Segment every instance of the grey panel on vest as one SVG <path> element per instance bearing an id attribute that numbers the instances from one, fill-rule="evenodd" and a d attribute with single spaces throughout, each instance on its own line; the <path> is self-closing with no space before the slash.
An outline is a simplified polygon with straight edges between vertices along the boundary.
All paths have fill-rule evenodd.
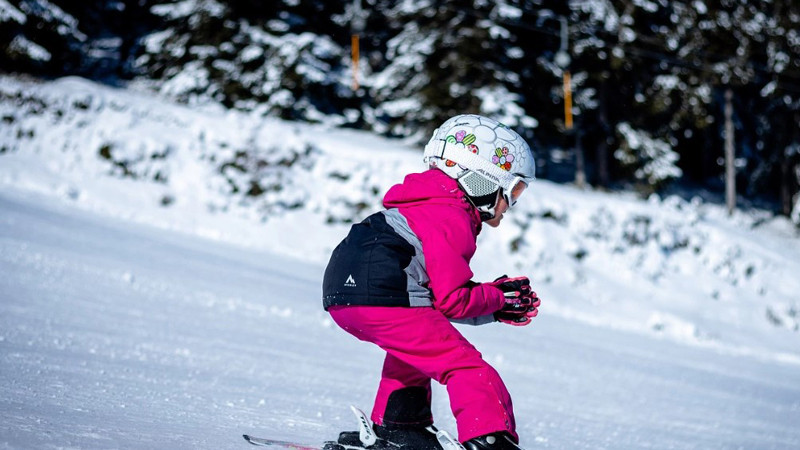
<path id="1" fill-rule="evenodd" d="M 430 280 L 426 268 L 424 255 L 422 249 L 422 243 L 416 235 L 411 229 L 406 219 L 395 207 L 382 212 L 386 219 L 387 224 L 393 228 L 395 232 L 412 245 L 415 249 L 415 254 L 405 271 L 408 281 L 407 292 L 408 290 L 410 306 L 417 307 L 432 306 L 432 293 L 428 287 Z"/>

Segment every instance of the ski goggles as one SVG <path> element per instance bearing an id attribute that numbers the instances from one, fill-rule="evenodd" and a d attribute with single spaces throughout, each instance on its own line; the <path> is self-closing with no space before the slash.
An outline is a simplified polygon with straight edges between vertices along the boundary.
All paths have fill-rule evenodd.
<path id="1" fill-rule="evenodd" d="M 509 208 L 515 205 L 528 186 L 528 185 L 522 178 L 517 178 L 511 188 L 509 193 L 505 189 L 501 188 L 500 191 L 509 206 Z"/>
<path id="2" fill-rule="evenodd" d="M 478 201 L 478 204 L 486 204 L 494 207 L 502 195 L 509 207 L 514 205 L 528 186 L 527 182 L 522 178 L 518 176 L 514 177 L 513 181 L 509 183 L 510 189 L 499 186 L 490 180 L 480 174 L 471 171 L 463 175 L 459 180 L 462 187 L 469 196 Z"/>

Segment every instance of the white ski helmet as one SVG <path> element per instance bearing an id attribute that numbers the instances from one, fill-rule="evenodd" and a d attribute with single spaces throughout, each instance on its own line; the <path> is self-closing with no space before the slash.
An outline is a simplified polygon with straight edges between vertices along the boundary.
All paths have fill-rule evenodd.
<path id="1" fill-rule="evenodd" d="M 533 154 L 529 146 L 521 136 L 506 126 L 493 119 L 479 115 L 465 114 L 450 118 L 434 131 L 433 135 L 425 147 L 424 160 L 431 168 L 438 168 L 457 181 L 469 198 L 479 211 L 483 220 L 488 220 L 494 217 L 498 194 L 504 195 L 510 208 L 517 200 L 515 193 L 520 192 L 535 179 L 535 163 Z"/>

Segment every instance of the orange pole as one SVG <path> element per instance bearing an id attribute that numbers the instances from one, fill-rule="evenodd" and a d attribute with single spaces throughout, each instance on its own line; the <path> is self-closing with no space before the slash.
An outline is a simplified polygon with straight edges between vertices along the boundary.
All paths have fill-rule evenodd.
<path id="1" fill-rule="evenodd" d="M 567 69 L 563 76 L 564 102 L 565 124 L 567 130 L 571 130 L 573 128 L 572 105 L 571 77 L 570 73 Z"/>
<path id="2" fill-rule="evenodd" d="M 359 35 L 354 33 L 351 37 L 351 55 L 352 59 L 353 81 L 352 87 L 354 91 L 359 89 L 358 73 L 359 55 Z"/>

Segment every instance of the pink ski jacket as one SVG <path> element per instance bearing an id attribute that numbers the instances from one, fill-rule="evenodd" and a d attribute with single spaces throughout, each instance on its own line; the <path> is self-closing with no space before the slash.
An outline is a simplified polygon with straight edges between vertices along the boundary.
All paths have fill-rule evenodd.
<path id="1" fill-rule="evenodd" d="M 494 322 L 493 314 L 506 303 L 502 292 L 493 285 L 471 282 L 473 275 L 469 263 L 476 250 L 476 240 L 482 226 L 478 212 L 468 200 L 456 181 L 436 168 L 425 172 L 407 175 L 401 184 L 393 186 L 384 197 L 385 210 L 374 214 L 352 227 L 348 235 L 335 249 L 325 272 L 323 283 L 323 304 L 326 309 L 335 305 L 427 307 L 433 306 L 448 318 L 474 324 Z"/>
<path id="2" fill-rule="evenodd" d="M 432 169 L 425 172 L 406 176 L 403 183 L 393 186 L 384 197 L 384 206 L 388 209 L 396 208 L 407 221 L 410 228 L 421 241 L 427 273 L 430 279 L 429 287 L 433 294 L 433 305 L 450 319 L 467 319 L 490 315 L 501 308 L 505 302 L 502 292 L 494 286 L 472 282 L 473 273 L 469 264 L 476 250 L 476 241 L 482 225 L 478 211 L 468 200 L 456 181 L 437 169 Z"/>

